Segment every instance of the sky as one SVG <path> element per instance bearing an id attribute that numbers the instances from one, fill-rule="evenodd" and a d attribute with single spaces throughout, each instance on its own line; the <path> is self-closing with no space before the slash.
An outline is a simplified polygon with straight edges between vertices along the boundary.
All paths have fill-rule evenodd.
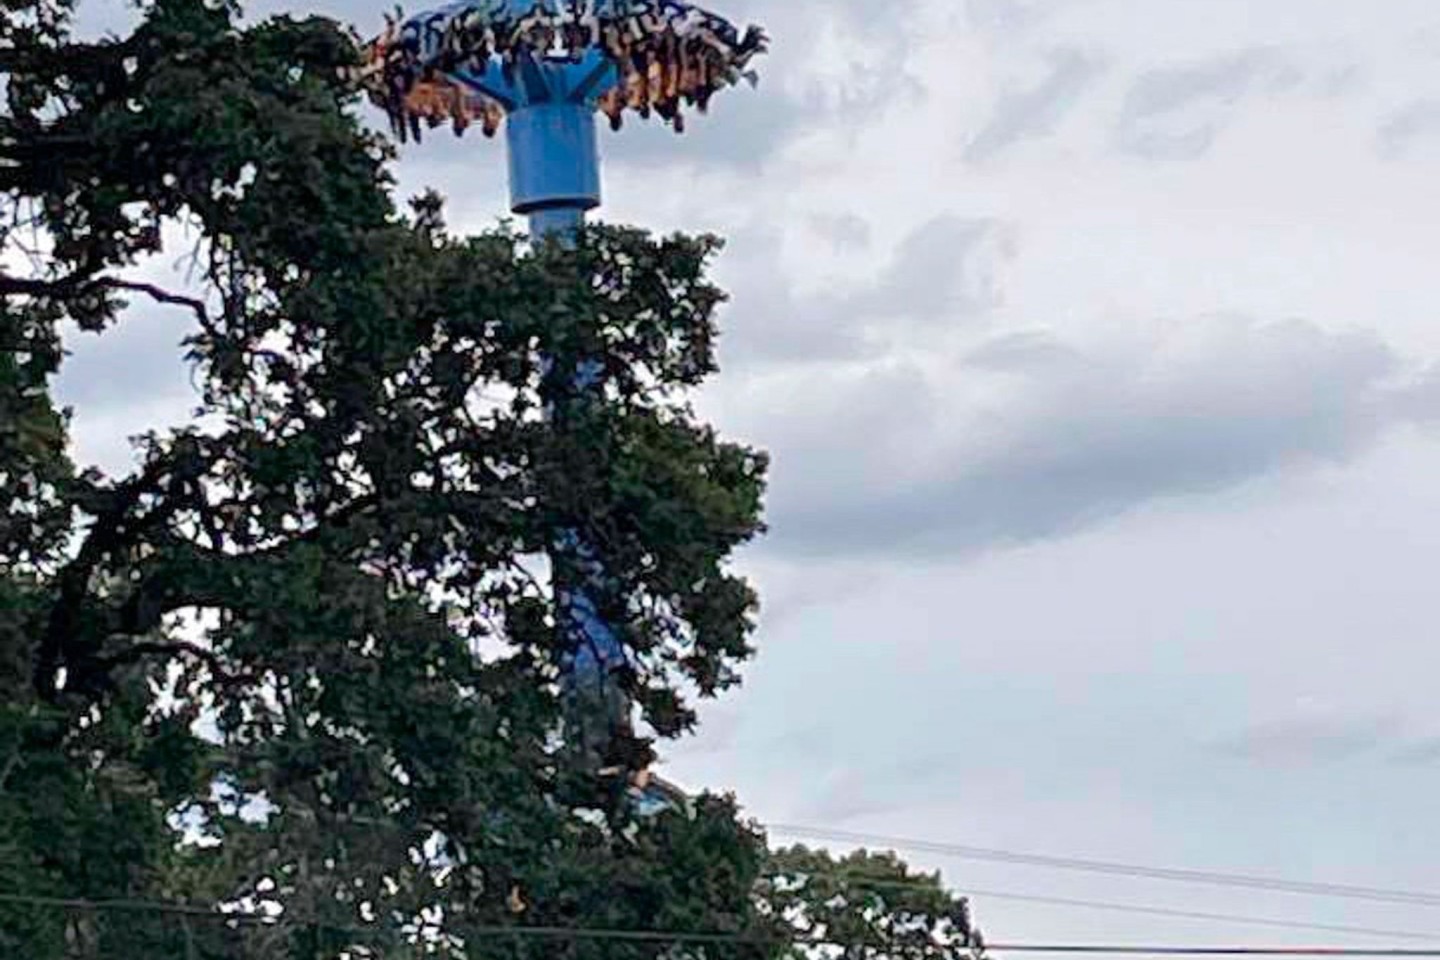
<path id="1" fill-rule="evenodd" d="M 1055 855 L 1440 892 L 1440 818 L 1430 815 L 1440 776 L 1432 561 L 1440 541 L 1440 285 L 1431 261 L 1440 245 L 1440 8 L 1430 0 L 947 0 L 713 0 L 722 13 L 764 23 L 774 38 L 759 89 L 729 91 L 683 136 L 635 122 L 604 138 L 606 219 L 662 230 L 715 231 L 730 239 L 715 274 L 733 295 L 722 316 L 722 371 L 699 406 L 728 435 L 771 451 L 770 534 L 739 557 L 766 603 L 744 689 L 706 707 L 698 737 L 667 749 L 662 773 L 689 788 L 733 790 L 760 821 Z M 968 892 L 988 938 L 1003 941 L 1414 943 L 1040 904 L 994 894 L 1083 899 L 1435 934 L 1440 944 L 1440 910 L 1042 869 L 920 852 L 911 858 Z M 124 437 L 156 423 L 182 423 L 195 399 L 179 350 L 184 313 L 145 312 L 103 339 L 75 338 L 60 394 L 76 407 L 77 454 L 114 469 L 127 461 Z M 441 135 L 404 149 L 397 170 L 405 190 L 441 189 L 454 228 L 482 230 L 507 213 L 500 143 Z M 315 10 L 376 30 L 383 3 L 252 3 L 251 14 Z M 125 23 L 122 5 L 88 0 L 80 8 L 92 30 Z"/>

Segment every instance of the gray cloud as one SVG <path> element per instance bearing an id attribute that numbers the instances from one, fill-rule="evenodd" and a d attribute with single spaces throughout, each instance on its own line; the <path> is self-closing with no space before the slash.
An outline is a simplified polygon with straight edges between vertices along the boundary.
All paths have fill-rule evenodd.
<path id="1" fill-rule="evenodd" d="M 892 782 L 886 775 L 888 771 L 845 767 L 833 770 L 815 784 L 813 793 L 802 801 L 793 817 L 803 822 L 833 825 L 862 817 L 893 812 L 899 805 L 886 789 Z"/>
<path id="2" fill-rule="evenodd" d="M 967 20 L 972 27 L 1002 32 L 1017 32 L 1030 25 L 1039 14 L 1034 7 L 1018 0 L 965 0 L 965 12 Z"/>
<path id="3" fill-rule="evenodd" d="M 871 291 L 850 301 L 853 310 L 883 318 L 899 316 L 924 321 L 953 321 L 979 315 L 999 305 L 1001 296 L 996 274 L 999 263 L 1015 256 L 1016 239 L 1014 227 L 989 219 L 944 215 L 925 222 L 901 241 L 887 268 Z"/>
<path id="4" fill-rule="evenodd" d="M 1050 53 L 1048 76 L 1029 89 L 1008 91 L 999 98 L 989 120 L 966 146 L 963 155 L 968 162 L 977 163 L 993 157 L 1021 140 L 1045 136 L 1052 133 L 1103 70 L 1102 64 L 1081 51 L 1073 49 L 1058 49 Z"/>
<path id="5" fill-rule="evenodd" d="M 1320 96 L 1326 98 L 1335 98 L 1353 93 L 1362 88 L 1367 80 L 1366 71 L 1357 64 L 1348 64 L 1328 70 L 1317 79 L 1317 89 Z"/>
<path id="6" fill-rule="evenodd" d="M 1440 736 L 1411 741 L 1393 755 L 1393 760 L 1397 763 L 1429 766 L 1440 764 Z"/>
<path id="7" fill-rule="evenodd" d="M 734 749 L 739 741 L 744 718 L 732 701 L 706 702 L 701 708 L 701 721 L 697 735 L 684 739 L 678 749 L 687 759 L 724 754 Z"/>
<path id="8" fill-rule="evenodd" d="M 1194 160 L 1208 151 L 1221 130 L 1232 118 L 1235 106 L 1243 97 L 1258 92 L 1277 93 L 1294 87 L 1302 78 L 1300 72 L 1271 48 L 1251 48 L 1217 58 L 1182 66 L 1158 68 L 1142 74 L 1135 80 L 1126 96 L 1116 130 L 1116 139 L 1122 150 L 1155 160 Z"/>
<path id="9" fill-rule="evenodd" d="M 716 276 L 733 294 L 733 301 L 722 318 L 727 362 L 761 363 L 774 362 L 811 363 L 875 355 L 898 330 L 966 320 L 994 309 L 1000 298 L 996 272 L 1015 252 L 1014 228 L 998 221 L 945 215 L 928 220 L 903 239 L 876 277 L 845 289 L 799 297 L 782 271 L 779 234 L 767 227 L 749 229 L 734 236 Z M 843 221 L 852 233 L 864 222 L 851 219 Z"/>
<path id="10" fill-rule="evenodd" d="M 1255 725 L 1213 744 L 1220 754 L 1272 766 L 1323 763 L 1350 759 L 1374 752 L 1397 739 L 1399 725 L 1393 718 L 1375 717 L 1298 717 Z"/>
<path id="11" fill-rule="evenodd" d="M 1422 425 L 1433 426 L 1440 423 L 1440 363 L 1431 363 L 1402 388 L 1395 391 L 1391 398 L 1391 414 L 1398 419 L 1412 421 Z"/>
<path id="12" fill-rule="evenodd" d="M 869 223 L 859 216 L 849 213 L 816 214 L 808 218 L 808 226 L 838 250 L 862 250 L 868 247 L 871 241 L 871 231 Z"/>
<path id="13" fill-rule="evenodd" d="M 721 344 L 724 363 L 813 362 L 851 357 L 863 349 L 861 333 L 848 315 L 840 298 L 820 295 L 801 300 L 794 291 L 781 262 L 782 245 L 779 233 L 770 228 L 753 228 L 733 235 L 715 270 L 715 279 L 732 294 L 721 318 Z"/>
<path id="14" fill-rule="evenodd" d="M 95 466 L 116 475 L 130 471 L 135 462 L 131 438 L 152 430 L 160 433 L 195 421 L 193 414 L 200 401 L 181 341 L 197 331 L 195 318 L 187 309 L 157 305 L 137 295 L 115 324 L 98 334 L 84 332 L 68 323 L 60 330 L 66 355 L 52 387 L 58 403 L 73 409 L 71 423 L 72 455 L 84 466 Z M 177 272 L 162 269 L 163 259 L 153 258 L 135 267 L 129 275 L 177 292 L 197 293 Z"/>
<path id="15" fill-rule="evenodd" d="M 200 400 L 181 341 L 198 331 L 196 318 L 188 308 L 162 305 L 138 293 L 124 296 L 129 305 L 114 324 L 99 334 L 82 331 L 68 323 L 60 330 L 66 354 L 53 387 L 58 401 L 74 408 L 73 433 L 82 449 L 95 449 L 97 461 L 110 465 L 129 462 L 129 437 L 151 429 L 161 430 L 187 421 Z M 189 271 L 189 259 L 197 238 L 191 230 L 171 220 L 161 229 L 166 252 L 148 257 L 123 272 L 128 279 L 149 282 L 174 293 L 204 296 L 197 277 Z"/>
<path id="16" fill-rule="evenodd" d="M 1122 355 L 1074 348 L 1044 334 L 1007 335 L 929 378 L 897 367 L 828 382 L 821 378 L 789 384 L 791 394 L 810 398 L 810 415 L 782 429 L 771 503 L 771 549 L 809 555 L 855 556 L 896 549 L 924 555 L 965 555 L 990 546 L 1061 536 L 1158 498 L 1215 491 L 1278 469 L 1317 462 L 1344 462 L 1370 446 L 1387 426 L 1407 416 L 1396 404 L 1396 358 L 1380 340 L 1365 334 L 1332 334 L 1300 321 L 1264 325 L 1234 318 L 1206 321 Z M 990 405 L 948 398 L 944 383 L 984 383 L 986 375 L 1004 388 Z"/>
<path id="17" fill-rule="evenodd" d="M 1380 127 L 1377 132 L 1380 154 L 1388 159 L 1396 159 L 1407 153 L 1417 142 L 1440 134 L 1440 99 L 1430 98 L 1415 101 L 1396 111 Z"/>
<path id="18" fill-rule="evenodd" d="M 716 97 L 708 115 L 688 114 L 685 134 L 679 135 L 656 119 L 646 122 L 630 117 L 617 135 L 606 129 L 601 140 L 606 162 L 643 168 L 668 167 L 681 164 L 725 169 L 742 174 L 757 175 L 768 161 L 814 126 L 826 122 L 834 113 L 814 98 L 799 98 L 782 93 L 775 83 L 763 81 L 756 91 L 743 84 Z"/>
<path id="19" fill-rule="evenodd" d="M 181 360 L 183 351 L 177 343 L 193 330 L 161 312 L 135 311 L 124 316 L 119 324 L 99 336 L 69 329 L 62 334 L 69 354 L 53 387 L 58 403 L 73 408 L 70 429 L 73 456 L 84 466 L 96 466 L 114 476 L 129 472 L 134 465 L 134 447 L 130 439 L 150 431 L 165 432 L 197 421 L 193 414 L 201 399 L 191 380 L 190 367 Z"/>
<path id="20" fill-rule="evenodd" d="M 70 326 L 63 335 L 68 355 L 57 378 L 56 391 L 61 402 L 79 407 L 119 406 L 140 398 L 150 401 L 161 398 L 179 399 L 197 396 L 181 358 L 185 352 L 179 341 L 195 332 L 194 317 L 182 310 L 147 309 L 127 311 L 118 324 L 101 334 L 86 333 Z"/>

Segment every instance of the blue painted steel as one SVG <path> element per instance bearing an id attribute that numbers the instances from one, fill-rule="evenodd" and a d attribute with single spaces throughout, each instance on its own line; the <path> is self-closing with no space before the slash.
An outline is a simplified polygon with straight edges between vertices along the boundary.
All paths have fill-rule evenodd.
<path id="1" fill-rule="evenodd" d="M 528 214 L 530 236 L 538 240 L 553 234 L 563 243 L 576 233 L 578 229 L 583 223 L 583 208 L 575 206 L 558 206 L 537 208 Z"/>
<path id="2" fill-rule="evenodd" d="M 527 62 L 511 77 L 492 61 L 481 75 L 464 69 L 452 72 L 454 79 L 504 104 L 507 110 L 508 166 L 512 211 L 522 214 L 545 214 L 537 221 L 532 215 L 532 232 L 538 224 L 538 235 L 577 227 L 556 210 L 591 210 L 601 203 L 600 166 L 593 102 L 618 82 L 616 70 L 604 55 L 594 51 L 577 62 L 557 61 Z"/>
<path id="3" fill-rule="evenodd" d="M 451 78 L 499 102 L 508 113 L 518 108 L 520 104 L 517 100 L 518 92 L 510 82 L 504 78 L 502 67 L 492 60 L 487 65 L 483 73 L 476 73 L 467 69 L 458 69 L 448 74 Z"/>
<path id="4" fill-rule="evenodd" d="M 577 63 L 529 62 L 513 77 L 504 77 L 489 69 L 484 77 L 459 77 L 463 81 L 493 95 L 498 93 L 511 103 L 506 122 L 512 211 L 528 216 L 532 239 L 539 241 L 552 237 L 563 243 L 573 242 L 587 212 L 600 204 L 600 169 L 592 97 L 613 81 L 614 68 L 597 55 Z M 629 704 L 616 675 L 630 665 L 629 654 L 616 631 L 602 616 L 593 597 L 606 587 L 606 573 L 593 551 L 574 530 L 561 531 L 553 550 L 557 572 L 564 571 L 556 587 L 557 615 L 567 643 L 560 662 L 563 695 L 588 713 L 585 723 L 603 726 L 608 734 L 629 724 Z M 572 382 L 582 396 L 599 384 L 599 364 L 584 361 L 572 374 Z M 593 744 L 594 734 L 579 733 Z"/>
<path id="5" fill-rule="evenodd" d="M 511 112 L 506 120 L 512 210 L 521 215 L 547 208 L 592 209 L 600 204 L 600 177 L 594 111 L 587 103 L 560 102 L 528 104 Z"/>
<path id="6" fill-rule="evenodd" d="M 605 571 L 586 544 L 572 531 L 563 531 L 556 549 L 569 562 L 579 586 L 561 591 L 560 604 L 562 619 L 571 632 L 572 647 L 561 659 L 562 674 L 567 690 L 572 693 L 583 692 L 583 688 L 589 686 L 597 693 L 604 694 L 614 675 L 629 666 L 628 652 L 613 628 L 603 619 L 585 586 L 597 587 L 603 584 Z"/>

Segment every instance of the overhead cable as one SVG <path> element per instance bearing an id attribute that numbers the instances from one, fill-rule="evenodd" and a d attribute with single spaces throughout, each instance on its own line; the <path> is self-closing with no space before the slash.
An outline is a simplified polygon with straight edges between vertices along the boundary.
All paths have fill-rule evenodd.
<path id="1" fill-rule="evenodd" d="M 802 839 L 825 840 L 939 854 L 950 857 L 1186 883 L 1256 889 L 1295 894 L 1355 899 L 1423 906 L 1440 906 L 1440 894 L 1435 893 L 1192 869 L 1164 867 L 1039 854 L 922 839 L 897 837 L 776 823 L 765 825 L 770 832 Z"/>
<path id="2" fill-rule="evenodd" d="M 1235 945 L 1122 944 L 1012 942 L 985 943 L 983 950 L 1004 953 L 1169 956 L 1219 956 L 1405 958 L 1412 960 L 1440 960 L 1440 948 L 1302 946 L 1282 947 Z M 786 938 L 762 934 L 550 926 L 466 925 L 456 932 L 467 938 L 494 938 L 724 944 L 793 944 L 815 946 L 847 946 L 842 942 L 825 938 Z M 339 925 L 287 915 L 269 916 L 223 912 L 196 904 L 138 900 L 95 900 L 0 893 L 0 903 L 83 911 L 143 911 L 249 925 L 322 928 L 333 931 L 372 935 L 383 931 L 378 925 Z M 961 943 L 953 946 L 956 955 L 972 951 L 968 945 Z"/>

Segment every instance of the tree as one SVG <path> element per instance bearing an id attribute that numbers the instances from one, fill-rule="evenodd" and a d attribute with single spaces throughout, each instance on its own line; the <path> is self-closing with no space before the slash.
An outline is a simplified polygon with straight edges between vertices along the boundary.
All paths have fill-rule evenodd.
<path id="1" fill-rule="evenodd" d="M 714 371 L 715 312 L 724 297 L 704 276 L 719 241 L 606 227 L 588 231 L 575 250 L 533 246 L 504 227 L 473 238 L 449 234 L 436 196 L 394 206 L 387 144 L 354 120 L 353 43 L 330 21 L 281 18 L 242 28 L 230 3 L 155 0 L 131 35 L 94 43 L 72 38 L 67 0 L 5 0 L 0 59 L 8 99 L 0 119 L 0 244 L 0 642 L 0 951 L 31 957 L 235 958 L 450 955 L 652 957 L 677 948 L 672 942 L 507 935 L 515 927 L 724 932 L 706 955 L 759 958 L 793 942 L 765 886 L 765 839 L 727 797 L 709 797 L 643 824 L 618 797 L 573 772 L 557 749 L 556 629 L 542 555 L 558 529 L 579 529 L 599 551 L 615 583 L 600 604 L 638 655 L 632 694 L 656 737 L 677 737 L 694 726 L 693 700 L 733 687 L 750 650 L 755 595 L 726 565 L 731 550 L 759 532 L 765 458 L 696 421 L 686 393 Z M 140 438 L 135 472 L 112 478 L 67 458 L 67 415 L 51 398 L 63 324 L 103 337 L 138 299 L 194 317 L 187 348 L 203 388 L 197 424 Z M 162 289 L 127 275 L 177 221 L 194 226 L 201 293 Z M 571 388 L 546 370 L 572 368 L 581 356 L 603 361 L 604 395 L 549 421 L 540 412 Z"/>
<path id="2" fill-rule="evenodd" d="M 876 956 L 897 956 L 921 960 L 943 960 L 959 956 L 977 957 L 983 954 L 983 939 L 971 922 L 968 902 L 945 888 L 939 875 L 915 872 L 893 853 L 856 851 L 838 859 L 826 851 L 797 846 L 778 850 L 769 855 L 757 889 L 758 912 L 780 927 L 778 937 L 793 945 L 790 951 L 804 953 L 806 945 L 822 941 L 832 955 L 855 960 Z"/>

